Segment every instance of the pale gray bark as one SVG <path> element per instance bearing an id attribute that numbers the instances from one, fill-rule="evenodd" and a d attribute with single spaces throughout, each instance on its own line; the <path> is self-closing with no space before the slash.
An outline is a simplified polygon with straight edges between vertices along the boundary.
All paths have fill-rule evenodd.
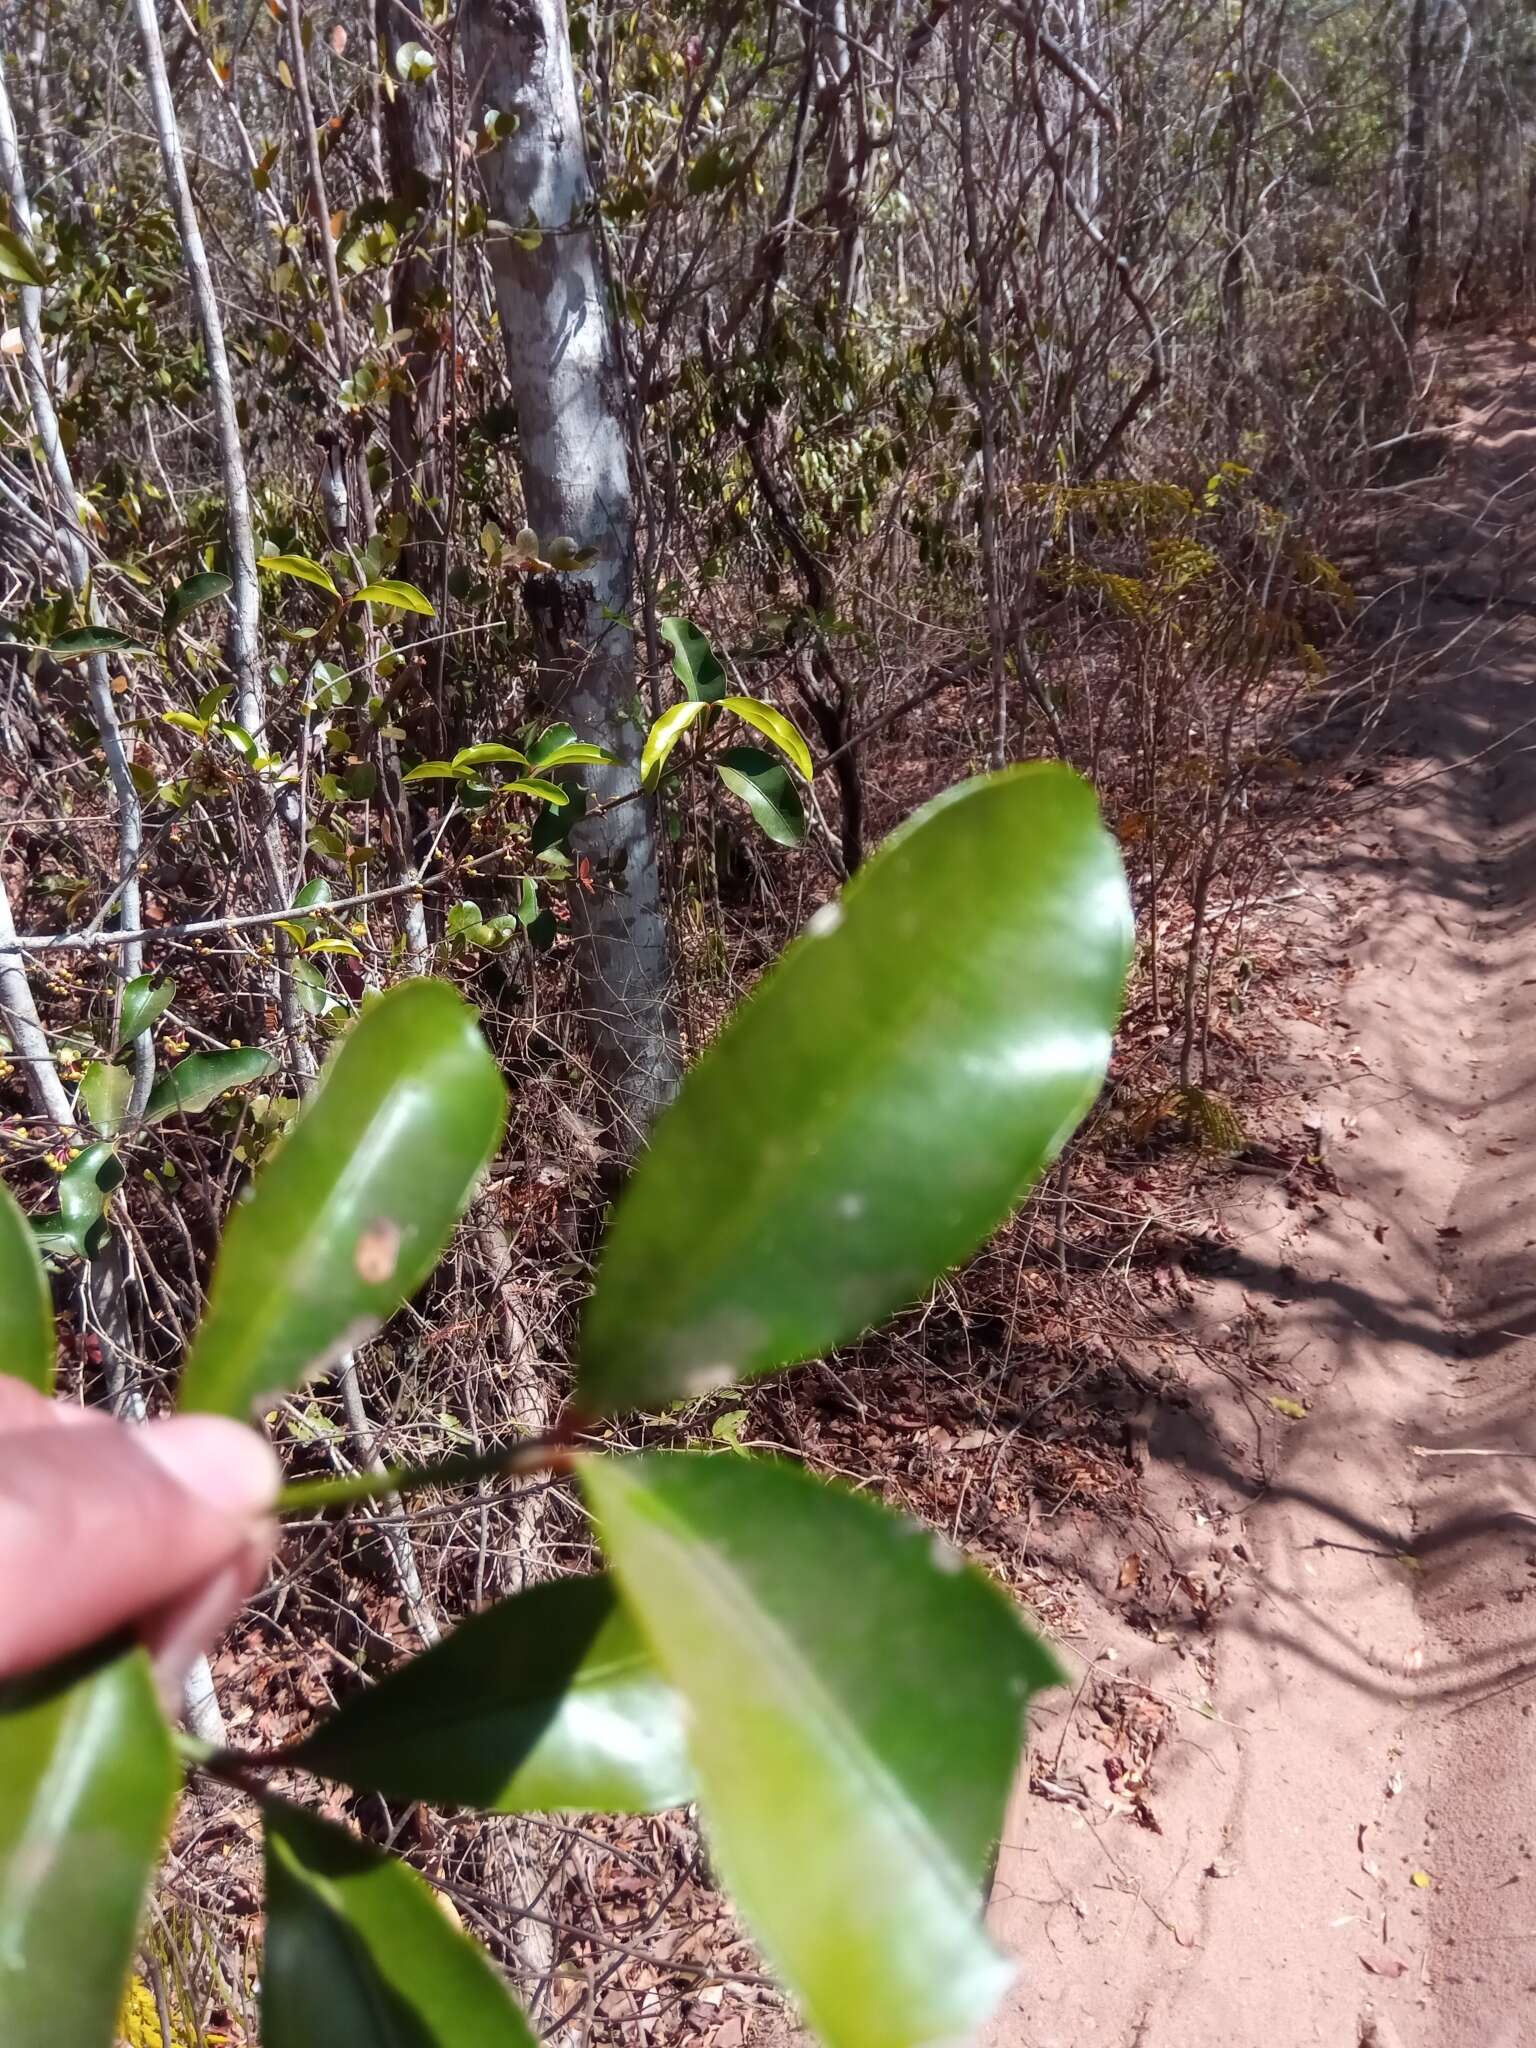
<path id="1" fill-rule="evenodd" d="M 231 617 L 229 656 L 236 683 L 237 718 L 258 739 L 265 725 L 265 692 L 260 655 L 260 603 L 255 564 L 254 528 L 234 391 L 214 285 L 189 184 L 154 0 L 135 0 L 152 113 L 206 357 L 210 396 L 214 411 L 224 492 Z"/>
<path id="2" fill-rule="evenodd" d="M 76 489 L 54 406 L 41 329 L 42 291 L 29 286 L 21 289 L 19 319 L 24 370 L 33 422 L 55 497 L 55 525 L 72 591 L 94 617 L 89 555 L 81 533 Z M 142 850 L 142 815 L 117 715 L 108 661 L 101 655 L 87 661 L 88 696 L 118 806 L 118 877 L 116 899 L 119 924 L 132 933 L 142 922 L 138 869 Z M 31 210 L 12 110 L 0 65 L 0 165 L 15 228 L 26 237 L 32 236 Z M 153 1041 L 145 1032 L 132 1045 L 133 1079 L 129 1113 L 139 1113 L 148 1099 L 154 1076 Z M 142 945 L 134 939 L 125 940 L 116 960 L 119 1001 L 122 985 L 144 971 Z"/>
<path id="3" fill-rule="evenodd" d="M 565 535 L 597 556 L 581 573 L 530 578 L 525 595 L 540 651 L 545 697 L 580 733 L 619 754 L 625 766 L 588 772 L 596 812 L 572 834 L 575 853 L 590 862 L 593 890 L 572 889 L 571 901 L 583 1006 L 593 1049 L 627 1119 L 641 1131 L 676 1085 L 677 1061 L 667 1013 L 669 965 L 654 807 L 638 794 L 638 760 L 644 735 L 634 715 L 637 682 L 631 612 L 634 523 L 615 335 L 597 235 L 563 0 L 468 0 L 461 17 L 465 72 L 476 88 L 475 124 L 491 109 L 517 118 L 516 133 L 479 159 L 492 215 L 513 228 L 543 230 L 535 248 L 505 237 L 495 240 L 492 260 L 508 378 L 517 415 L 521 474 L 529 523 L 545 543 Z"/>

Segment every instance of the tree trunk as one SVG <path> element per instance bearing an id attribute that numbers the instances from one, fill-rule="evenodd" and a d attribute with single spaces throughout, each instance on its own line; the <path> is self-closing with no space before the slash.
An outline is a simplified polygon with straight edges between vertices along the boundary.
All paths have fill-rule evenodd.
<path id="1" fill-rule="evenodd" d="M 1405 354 L 1410 367 L 1421 324 L 1425 253 L 1424 215 L 1428 173 L 1429 61 L 1429 21 L 1427 0 L 1411 0 L 1406 53 L 1404 144 L 1403 153 L 1403 216 L 1400 243 L 1403 286 L 1402 334 Z"/>
<path id="2" fill-rule="evenodd" d="M 669 970 L 654 806 L 639 795 L 636 659 L 631 623 L 634 523 L 615 334 L 592 211 L 592 196 L 563 0 L 468 0 L 461 17 L 466 75 L 475 85 L 474 126 L 480 129 L 489 110 L 516 117 L 515 132 L 480 159 L 491 215 L 516 230 L 545 230 L 532 249 L 507 236 L 495 241 L 492 259 L 528 521 L 544 546 L 565 535 L 596 558 L 578 573 L 531 577 L 525 589 L 547 702 L 588 739 L 620 755 L 625 766 L 588 771 L 593 813 L 571 835 L 575 856 L 590 869 L 570 894 L 582 1004 L 593 1050 L 623 1118 L 641 1132 L 676 1084 L 677 1060 L 666 1011 Z"/>
<path id="3" fill-rule="evenodd" d="M 439 587 L 447 538 L 444 516 L 446 494 L 441 427 L 445 402 L 444 339 L 448 285 L 445 240 L 433 240 L 433 231 L 442 223 L 448 187 L 447 120 L 436 75 L 410 83 L 398 83 L 383 98 L 382 124 L 391 193 L 415 215 L 406 256 L 391 271 L 391 317 L 394 328 L 411 335 L 404 354 L 405 388 L 391 387 L 389 418 L 393 505 L 409 521 L 410 533 L 399 572 L 431 593 Z M 408 42 L 420 40 L 420 21 L 407 0 L 375 0 L 375 30 L 388 76 L 397 81 L 396 52 Z"/>

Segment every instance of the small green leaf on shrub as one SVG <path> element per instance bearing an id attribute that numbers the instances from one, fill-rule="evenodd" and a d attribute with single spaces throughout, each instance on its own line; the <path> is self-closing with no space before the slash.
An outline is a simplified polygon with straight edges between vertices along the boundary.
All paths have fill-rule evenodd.
<path id="1" fill-rule="evenodd" d="M 827 1351 L 919 1293 L 986 1238 L 1060 1151 L 1101 1086 L 1130 954 L 1131 920 L 1122 866 L 1088 784 L 1056 764 L 1034 764 L 966 784 L 934 801 L 886 843 L 762 982 L 687 1076 L 617 1204 L 582 1333 L 578 1398 L 591 1413 L 665 1403 Z"/>
<path id="2" fill-rule="evenodd" d="M 758 825 L 769 838 L 782 845 L 797 847 L 804 843 L 807 831 L 805 812 L 799 794 L 783 764 L 762 750 L 748 745 L 723 750 L 715 759 L 717 774 L 728 789 L 747 803 Z"/>
<path id="3" fill-rule="evenodd" d="M 121 1125 L 132 1091 L 132 1076 L 128 1069 L 108 1061 L 93 1061 L 88 1064 L 82 1076 L 80 1094 L 91 1124 L 105 1137 L 114 1137 Z"/>
<path id="4" fill-rule="evenodd" d="M 620 757 L 595 744 L 578 740 L 572 727 L 563 722 L 548 727 L 529 747 L 529 759 L 532 765 L 547 772 L 559 767 L 591 764 L 620 765 Z"/>
<path id="5" fill-rule="evenodd" d="M 536 2037 L 483 1952 L 453 1924 L 416 1872 L 342 1829 L 273 1800 L 263 1806 L 266 1853 L 266 1941 L 262 1975 L 261 2034 L 263 2048 L 536 2048 Z"/>
<path id="6" fill-rule="evenodd" d="M 705 636 L 686 617 L 670 616 L 661 619 L 659 627 L 661 637 L 672 647 L 674 673 L 690 699 L 708 701 L 723 697 L 728 691 L 728 678 Z"/>
<path id="7" fill-rule="evenodd" d="M 404 784 L 433 779 L 458 779 L 462 772 L 454 763 L 442 760 L 434 760 L 419 764 L 407 772 L 402 778 Z"/>
<path id="8" fill-rule="evenodd" d="M 169 634 L 194 612 L 223 596 L 231 587 L 231 578 L 219 572 L 203 572 L 186 580 L 168 595 L 163 608 L 162 630 Z"/>
<path id="9" fill-rule="evenodd" d="M 256 566 L 263 571 L 308 583 L 338 598 L 340 593 L 329 571 L 321 564 L 306 556 L 295 554 L 272 554 L 258 557 Z"/>
<path id="10" fill-rule="evenodd" d="M 467 1619 L 446 1639 L 350 1700 L 287 1758 L 295 1764 L 392 1799 L 419 1800 L 499 1812 L 534 1811 L 652 1812 L 693 1799 L 678 1696 L 660 1679 L 649 1651 L 607 1578 L 585 1578 L 546 1583 Z"/>
<path id="11" fill-rule="evenodd" d="M 34 1231 L 7 1187 L 0 1183 L 0 1376 L 22 1379 L 45 1393 L 51 1391 L 54 1372 L 55 1344 L 51 1296 Z"/>
<path id="12" fill-rule="evenodd" d="M 153 1026 L 175 998 L 177 984 L 172 977 L 157 981 L 146 973 L 130 980 L 123 989 L 118 1045 L 127 1045 Z"/>
<path id="13" fill-rule="evenodd" d="M 0 1686 L 0 2040 L 11 2048 L 95 2048 L 112 2040 L 137 1936 L 139 1916 L 174 1800 L 177 1774 L 170 1734 L 158 1704 L 147 1658 L 137 1651 L 99 1655 Z"/>
<path id="14" fill-rule="evenodd" d="M 54 660 L 63 661 L 88 658 L 92 655 L 122 653 L 144 654 L 149 651 L 131 636 L 116 630 L 98 626 L 87 626 L 58 635 L 48 643 L 48 653 Z"/>
<path id="15" fill-rule="evenodd" d="M 744 696 L 726 696 L 719 700 L 720 706 L 767 736 L 781 749 L 801 775 L 808 781 L 814 777 L 814 765 L 806 743 L 793 722 L 773 707 L 758 699 Z"/>
<path id="16" fill-rule="evenodd" d="M 528 755 L 504 743 L 487 742 L 464 747 L 456 754 L 451 765 L 455 772 L 482 765 L 507 764 L 521 766 L 529 766 Z"/>
<path id="17" fill-rule="evenodd" d="M 46 274 L 36 253 L 29 241 L 9 227 L 0 227 L 0 277 L 11 283 L 41 288 L 46 284 Z"/>
<path id="18" fill-rule="evenodd" d="M 581 1479 L 615 1573 L 664 1673 L 687 1701 L 689 1737 L 708 1840 L 732 1898 L 828 2048 L 905 2048 L 966 2038 L 987 2014 L 1012 1972 L 980 1927 L 985 1883 L 1019 1753 L 1029 1695 L 1062 1679 L 1054 1655 L 1026 1629 L 1008 1597 L 932 1533 L 783 1462 L 685 1452 L 581 1459 Z"/>
<path id="19" fill-rule="evenodd" d="M 559 784 L 537 777 L 510 779 L 501 786 L 504 792 L 529 796 L 557 808 L 563 808 L 570 803 L 570 792 Z"/>
<path id="20" fill-rule="evenodd" d="M 429 617 L 435 617 L 435 609 L 429 599 L 413 583 L 398 579 L 384 579 L 369 583 L 355 594 L 352 603 L 375 603 L 391 606 L 404 611 Z"/>
<path id="21" fill-rule="evenodd" d="M 153 1123 L 173 1114 L 190 1115 L 200 1113 L 226 1092 L 264 1077 L 276 1064 L 270 1054 L 259 1048 L 241 1047 L 189 1055 L 157 1079 L 151 1091 L 144 1112 L 145 1121 Z"/>
<path id="22" fill-rule="evenodd" d="M 184 1376 L 181 1407 L 243 1415 L 262 1394 L 293 1388 L 321 1364 L 364 1340 L 422 1284 L 501 1137 L 507 1093 L 471 1011 L 446 983 L 423 979 L 398 986 L 365 1010 L 247 1201 L 232 1215 L 215 1268 L 208 1309 Z"/>
<path id="23" fill-rule="evenodd" d="M 651 725 L 642 748 L 641 766 L 642 784 L 647 789 L 654 789 L 659 781 L 668 759 L 685 732 L 711 708 L 707 702 L 697 699 L 684 699 L 664 710 Z"/>
<path id="24" fill-rule="evenodd" d="M 109 1240 L 110 1230 L 105 1213 L 108 1199 L 125 1178 L 125 1170 L 112 1142 L 104 1141 L 85 1147 L 64 1170 L 59 1179 L 59 1209 L 55 1217 L 36 1216 L 31 1224 L 41 1243 L 52 1252 L 68 1252 L 85 1259 L 94 1258 Z"/>

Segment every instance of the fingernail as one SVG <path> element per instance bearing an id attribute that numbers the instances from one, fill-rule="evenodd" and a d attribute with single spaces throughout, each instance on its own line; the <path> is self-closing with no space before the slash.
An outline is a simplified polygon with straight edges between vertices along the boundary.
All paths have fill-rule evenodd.
<path id="1" fill-rule="evenodd" d="M 186 1491 L 231 1521 L 243 1522 L 272 1508 L 281 1484 L 281 1470 L 272 1448 L 255 1430 L 226 1418 L 191 1414 L 148 1424 L 138 1436 L 138 1446 Z"/>

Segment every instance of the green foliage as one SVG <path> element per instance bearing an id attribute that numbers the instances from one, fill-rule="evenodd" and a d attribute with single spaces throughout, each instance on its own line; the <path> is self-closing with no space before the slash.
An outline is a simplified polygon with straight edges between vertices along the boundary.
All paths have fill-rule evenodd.
<path id="1" fill-rule="evenodd" d="M 334 1356 L 364 1341 L 425 1280 L 502 1134 L 507 1094 L 469 1010 L 445 984 L 421 980 L 401 985 L 374 1003 L 344 1042 L 329 1072 L 226 1232 L 211 1286 L 208 1311 L 191 1353 L 182 1387 L 181 1407 L 243 1416 L 262 1395 L 295 1387 Z"/>
<path id="2" fill-rule="evenodd" d="M 265 1077 L 275 1065 L 271 1055 L 261 1049 L 239 1047 L 189 1055 L 167 1071 L 154 1083 L 144 1110 L 145 1121 L 153 1123 L 171 1115 L 192 1115 L 202 1111 L 227 1092 Z"/>
<path id="3" fill-rule="evenodd" d="M 591 1413 L 639 1404 L 653 1407 L 825 1351 L 891 1311 L 976 1247 L 1055 1157 L 1100 1088 L 1130 955 L 1130 910 L 1118 855 L 1088 787 L 1064 767 L 1036 764 L 961 786 L 938 799 L 890 840 L 784 956 L 693 1069 L 639 1164 L 612 1222 L 582 1336 L 578 1397 Z"/>
<path id="4" fill-rule="evenodd" d="M 807 827 L 804 807 L 796 787 L 783 765 L 758 747 L 738 746 L 723 750 L 713 762 L 723 785 L 746 802 L 753 816 L 767 837 L 779 844 L 796 848 L 805 842 Z"/>
<path id="5" fill-rule="evenodd" d="M 55 1345 L 51 1298 L 35 1235 L 11 1193 L 0 1183 L 0 1375 L 19 1378 L 45 1392 L 51 1390 L 54 1372 Z"/>
<path id="6" fill-rule="evenodd" d="M 122 994 L 119 1028 L 119 1045 L 129 1044 L 156 1023 L 175 998 L 177 983 L 169 977 L 159 981 L 147 974 L 133 978 L 125 984 Z"/>
<path id="7" fill-rule="evenodd" d="M 170 1738 L 143 1651 L 109 1650 L 0 1687 L 0 2038 L 8 2048 L 109 2048 L 134 1946 L 140 1912 L 175 1796 L 177 1776 Z"/>
<path id="8" fill-rule="evenodd" d="M 262 1808 L 266 1848 L 267 1931 L 262 1994 L 262 2048 L 462 2048 L 535 2048 L 535 2038 L 482 1952 L 451 1924 L 422 1880 L 402 1864 L 340 1829 L 275 1800 Z"/>
<path id="9" fill-rule="evenodd" d="M 169 635 L 185 622 L 194 612 L 216 601 L 231 589 L 231 579 L 222 573 L 204 572 L 185 580 L 167 595 L 162 614 L 162 631 Z"/>
<path id="10" fill-rule="evenodd" d="M 1056 1661 L 1023 1625 L 1010 1600 L 934 1535 L 784 1463 L 692 1452 L 582 1460 L 582 1478 L 610 1559 L 662 1667 L 688 1703 L 691 1746 L 712 1850 L 738 1904 L 819 2034 L 834 2048 L 905 2048 L 964 2036 L 984 2018 L 1011 1973 L 979 1926 L 987 1866 L 999 1834 L 1031 1692 L 1061 1681 Z M 835 1596 L 829 1598 L 828 1561 L 835 1561 Z"/>
<path id="11" fill-rule="evenodd" d="M 647 1812 L 683 1804 L 695 1797 L 679 1700 L 661 1679 L 638 1630 L 607 1579 L 587 1578 L 544 1584 L 469 1618 L 441 1643 L 348 1702 L 289 1756 L 292 1763 L 390 1798 L 466 1806 L 489 1812 L 556 1810 Z"/>
<path id="12" fill-rule="evenodd" d="M 675 615 L 662 618 L 659 628 L 661 635 L 673 649 L 673 670 L 689 700 L 715 701 L 727 694 L 729 685 L 726 674 L 705 637 L 687 618 Z"/>
<path id="13" fill-rule="evenodd" d="M 649 1810 L 698 1798 L 714 1854 L 748 1924 L 831 2048 L 912 2048 L 959 2037 L 982 2021 L 1008 1972 L 981 1928 L 982 1897 L 1032 1694 L 1061 1674 L 1006 1594 L 932 1535 L 864 1497 L 741 1448 L 739 1411 L 716 1425 L 723 1449 L 574 1460 L 614 1576 L 544 1585 L 474 1617 L 282 1751 L 238 1759 L 239 1782 L 267 1768 L 307 1770 L 400 1802 L 429 1798 L 486 1811 Z M 896 834 L 746 1003 L 663 1117 L 615 1217 L 583 1333 L 578 1397 L 589 1412 L 667 1403 L 708 1383 L 809 1357 L 923 1288 L 999 1219 L 1065 1140 L 1100 1084 L 1128 956 L 1126 885 L 1090 790 L 1064 769 L 1036 765 L 959 786 Z M 369 1335 L 425 1278 L 501 1136 L 506 1092 L 470 1012 L 446 984 L 412 980 L 368 1005 L 228 1228 L 182 1386 L 181 1407 L 240 1415 Z M 0 1707 L 0 2016 L 21 2048 L 106 2048 L 170 1787 L 168 1738 L 139 1656 L 14 1687 Z M 296 1808 L 268 1799 L 263 2048 L 467 2048 L 533 2038 L 494 1971 L 403 1864 Z M 286 1499 L 294 1513 L 500 1473 L 569 1470 L 571 1426 L 555 1438 L 413 1471 L 298 1482 Z M 0 1211 L 0 1278 L 20 1277 L 4 1338 L 27 1376 L 44 1382 L 50 1337 L 23 1219 Z M 120 1160 L 106 1142 L 84 1152 L 61 1181 L 60 1232 L 89 1252 Z M 239 1051 L 184 1060 L 163 1082 L 189 1108 L 229 1085 Z M 141 983 L 124 1000 L 126 1021 L 142 1025 L 165 990 Z M 325 892 L 310 884 L 290 920 L 308 944 Z M 578 743 L 554 728 L 535 741 L 547 759 Z M 39 2031 L 63 2006 L 80 2016 L 75 2032 Z"/>
<path id="14" fill-rule="evenodd" d="M 113 1142 L 104 1141 L 84 1147 L 70 1162 L 59 1178 L 59 1206 L 55 1212 L 34 1217 L 32 1226 L 40 1247 L 55 1257 L 92 1259 L 111 1237 L 106 1208 L 111 1196 L 124 1180 L 125 1170 Z"/>

